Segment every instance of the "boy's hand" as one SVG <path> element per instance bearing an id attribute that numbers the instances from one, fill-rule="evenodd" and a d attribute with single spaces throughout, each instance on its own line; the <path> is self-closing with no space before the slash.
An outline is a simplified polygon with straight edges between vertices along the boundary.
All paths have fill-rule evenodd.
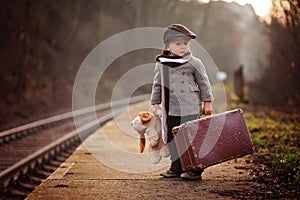
<path id="1" fill-rule="evenodd" d="M 211 115 L 212 113 L 212 103 L 210 102 L 204 102 L 203 109 L 203 113 L 206 115 Z"/>

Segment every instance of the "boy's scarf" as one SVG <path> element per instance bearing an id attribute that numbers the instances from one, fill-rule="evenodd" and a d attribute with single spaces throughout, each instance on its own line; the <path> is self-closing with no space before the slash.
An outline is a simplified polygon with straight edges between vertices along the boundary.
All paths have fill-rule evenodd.
<path id="1" fill-rule="evenodd" d="M 191 59 L 192 55 L 190 52 L 182 56 L 174 55 L 172 55 L 170 51 L 164 50 L 162 53 L 157 56 L 156 57 L 156 61 L 162 63 L 160 64 L 166 65 L 170 67 L 176 67 L 186 63 Z"/>
<path id="2" fill-rule="evenodd" d="M 168 51 L 162 51 L 164 52 L 156 57 L 156 61 L 161 63 L 162 65 L 161 69 L 160 70 L 161 74 L 162 100 L 161 104 L 162 108 L 162 119 L 161 117 L 162 123 L 162 138 L 164 143 L 171 142 L 169 141 L 168 140 L 168 130 L 166 121 L 168 110 L 169 112 L 169 83 L 168 68 L 170 67 L 174 68 L 179 66 L 188 62 L 192 56 L 190 52 L 186 54 L 183 56 L 174 56 Z"/>

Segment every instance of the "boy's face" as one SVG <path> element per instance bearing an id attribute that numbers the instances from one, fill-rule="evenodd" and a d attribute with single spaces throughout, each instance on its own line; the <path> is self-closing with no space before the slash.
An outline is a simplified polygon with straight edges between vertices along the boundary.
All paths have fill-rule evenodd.
<path id="1" fill-rule="evenodd" d="M 170 51 L 171 53 L 175 55 L 182 56 L 189 52 L 189 46 L 190 44 L 189 39 L 183 38 L 175 38 L 168 42 L 167 46 L 166 44 L 166 49 Z"/>

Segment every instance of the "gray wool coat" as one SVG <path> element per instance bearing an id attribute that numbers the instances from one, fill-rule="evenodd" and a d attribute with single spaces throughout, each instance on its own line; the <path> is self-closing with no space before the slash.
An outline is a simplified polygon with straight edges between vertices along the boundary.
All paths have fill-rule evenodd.
<path id="1" fill-rule="evenodd" d="M 169 67 L 169 92 L 170 90 L 169 99 L 169 111 L 168 115 L 173 116 L 184 116 L 198 114 L 202 112 L 201 107 L 202 109 L 201 102 L 210 101 L 214 101 L 213 97 L 210 83 L 207 75 L 206 70 L 202 62 L 196 57 L 192 56 L 190 60 L 186 63 L 174 68 Z M 151 104 L 160 104 L 162 100 L 161 75 L 161 70 L 160 70 L 163 65 L 161 63 L 157 62 L 155 66 L 154 75 L 154 79 L 152 88 L 151 99 Z"/>

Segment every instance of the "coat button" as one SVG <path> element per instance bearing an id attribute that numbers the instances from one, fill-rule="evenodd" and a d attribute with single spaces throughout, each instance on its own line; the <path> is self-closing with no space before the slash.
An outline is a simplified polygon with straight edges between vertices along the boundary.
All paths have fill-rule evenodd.
<path id="1" fill-rule="evenodd" d="M 182 79 L 181 83 L 184 84 L 184 81 Z"/>
<path id="2" fill-rule="evenodd" d="M 181 90 L 181 93 L 184 93 L 184 90 Z"/>
<path id="3" fill-rule="evenodd" d="M 171 89 L 170 92 L 173 93 L 174 93 L 174 89 Z"/>
<path id="4" fill-rule="evenodd" d="M 182 72 L 182 75 L 185 75 L 185 72 Z"/>

